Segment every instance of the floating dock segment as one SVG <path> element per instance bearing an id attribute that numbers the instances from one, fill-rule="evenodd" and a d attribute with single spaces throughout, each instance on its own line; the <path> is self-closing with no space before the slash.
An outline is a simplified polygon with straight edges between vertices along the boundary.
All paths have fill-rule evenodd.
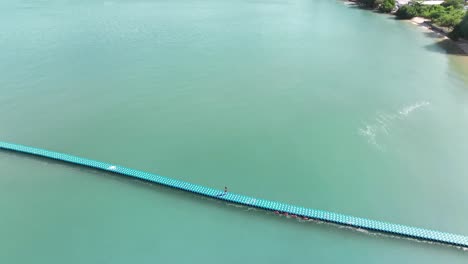
<path id="1" fill-rule="evenodd" d="M 384 222 L 380 221 L 345 215 L 337 213 L 301 207 L 278 202 L 272 201 L 236 194 L 229 192 L 225 194 L 223 190 L 219 190 L 183 181 L 161 176 L 108 163 L 88 159 L 75 156 L 42 149 L 15 144 L 0 141 L 0 149 L 32 155 L 97 169 L 147 181 L 185 191 L 194 193 L 216 199 L 251 207 L 293 215 L 350 227 L 388 234 L 425 241 L 433 242 L 466 248 L 468 248 L 468 237 L 461 235 L 426 229 Z"/>

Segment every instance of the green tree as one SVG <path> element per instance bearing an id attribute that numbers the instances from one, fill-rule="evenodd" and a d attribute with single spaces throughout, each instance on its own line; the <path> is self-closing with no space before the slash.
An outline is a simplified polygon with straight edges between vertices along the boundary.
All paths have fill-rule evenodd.
<path id="1" fill-rule="evenodd" d="M 460 38 L 464 38 L 468 39 L 468 13 L 467 13 L 459 24 L 455 26 L 452 32 L 450 32 L 448 36 L 452 39 L 454 40 L 458 40 Z"/>
<path id="2" fill-rule="evenodd" d="M 395 14 L 397 18 L 402 19 L 410 19 L 418 15 L 417 9 L 412 5 L 404 5 L 400 7 Z"/>
<path id="3" fill-rule="evenodd" d="M 464 17 L 463 19 L 458 26 L 460 30 L 461 36 L 461 37 L 466 38 L 468 39 L 468 12 Z"/>
<path id="4" fill-rule="evenodd" d="M 448 7 L 444 9 L 446 10 L 438 17 L 434 19 L 434 22 L 438 25 L 445 27 L 453 28 L 457 25 L 461 23 L 462 20 L 465 13 L 463 9 L 456 9 L 451 6 Z"/>
<path id="5" fill-rule="evenodd" d="M 464 0 L 445 0 L 441 5 L 445 7 L 450 7 L 450 6 L 456 9 L 463 9 L 464 7 Z"/>
<path id="6" fill-rule="evenodd" d="M 439 18 L 445 11 L 445 7 L 444 7 L 440 5 L 431 5 L 433 6 L 429 6 L 429 7 L 423 15 L 424 17 L 429 18 L 433 20 Z"/>
<path id="7" fill-rule="evenodd" d="M 395 0 L 383 0 L 383 1 L 379 6 L 379 11 L 385 13 L 390 13 L 395 7 Z"/>

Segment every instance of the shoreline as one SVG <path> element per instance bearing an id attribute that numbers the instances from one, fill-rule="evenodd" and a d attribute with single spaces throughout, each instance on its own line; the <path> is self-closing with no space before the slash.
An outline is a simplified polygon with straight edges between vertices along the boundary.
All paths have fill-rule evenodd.
<path id="1" fill-rule="evenodd" d="M 431 23 L 432 20 L 421 17 L 413 17 L 412 19 L 406 20 L 401 20 L 408 22 L 425 30 L 433 34 L 435 38 L 437 38 L 441 41 L 449 42 L 459 51 L 460 55 L 468 55 L 468 40 L 462 39 L 457 41 L 453 40 L 448 37 L 448 32 L 446 32 L 444 28 L 438 26 Z M 344 0 L 344 4 L 348 6 L 353 6 L 360 7 L 354 0 Z M 392 15 L 396 18 L 393 12 L 388 15 Z M 368 9 L 362 8 L 366 10 L 372 10 Z"/>
<path id="2" fill-rule="evenodd" d="M 448 37 L 448 32 L 445 31 L 444 28 L 438 26 L 431 23 L 431 20 L 421 17 L 415 17 L 407 21 L 412 24 L 424 29 L 428 32 L 430 32 L 437 38 L 438 38 L 443 41 L 449 41 L 449 42 L 454 44 L 454 48 L 455 47 L 459 50 L 461 54 L 468 55 L 468 41 L 463 39 L 457 41 L 453 40 Z"/>

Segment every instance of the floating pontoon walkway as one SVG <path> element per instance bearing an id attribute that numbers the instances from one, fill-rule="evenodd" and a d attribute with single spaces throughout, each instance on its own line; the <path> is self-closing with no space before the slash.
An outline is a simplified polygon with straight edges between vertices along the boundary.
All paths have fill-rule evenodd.
<path id="1" fill-rule="evenodd" d="M 291 205 L 278 202 L 260 199 L 228 192 L 223 195 L 223 191 L 198 185 L 183 181 L 169 178 L 112 164 L 46 150 L 4 142 L 0 142 L 0 149 L 23 153 L 52 159 L 60 161 L 84 166 L 131 177 L 189 192 L 205 196 L 216 199 L 251 207 L 287 214 L 306 219 L 312 219 L 332 223 L 339 225 L 357 228 L 426 241 L 434 242 L 468 248 L 468 237 L 460 235 L 453 234 L 432 230 L 389 223 L 341 214 Z"/>

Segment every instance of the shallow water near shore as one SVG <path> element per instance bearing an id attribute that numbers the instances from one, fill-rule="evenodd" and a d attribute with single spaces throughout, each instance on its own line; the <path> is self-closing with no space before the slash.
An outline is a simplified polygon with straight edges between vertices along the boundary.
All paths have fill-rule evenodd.
<path id="1" fill-rule="evenodd" d="M 338 1 L 323 0 L 307 1 L 203 1 L 199 0 L 155 1 L 3 1 L 0 6 L 0 140 L 29 145 L 114 163 L 217 188 L 252 196 L 374 219 L 468 235 L 468 197 L 466 193 L 468 165 L 468 83 L 465 57 L 448 54 L 418 27 L 363 10 L 351 8 Z M 0 151 L 0 263 L 220 263 L 254 262 L 259 263 L 309 262 L 356 263 L 466 263 L 467 252 L 449 247 L 367 234 L 323 224 L 293 220 L 260 211 L 229 205 L 177 191 L 95 171 Z"/>

